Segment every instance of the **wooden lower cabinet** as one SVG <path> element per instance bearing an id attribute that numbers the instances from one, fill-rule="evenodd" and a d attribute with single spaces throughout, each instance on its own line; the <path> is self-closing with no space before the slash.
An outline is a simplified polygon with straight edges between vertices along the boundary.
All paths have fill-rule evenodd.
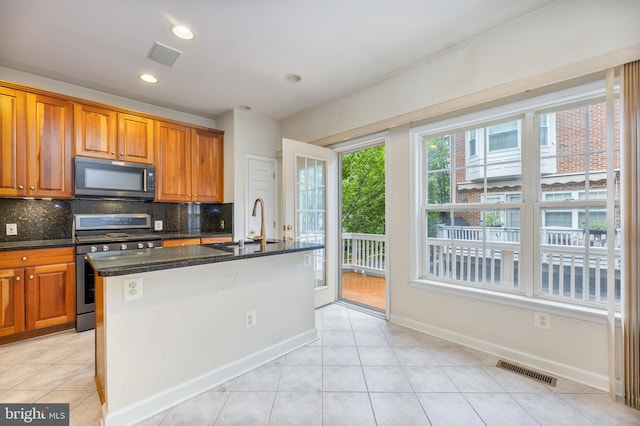
<path id="1" fill-rule="evenodd" d="M 30 337 L 75 326 L 75 263 L 74 247 L 64 248 L 0 252 L 0 343 L 18 340 L 23 337 Z"/>

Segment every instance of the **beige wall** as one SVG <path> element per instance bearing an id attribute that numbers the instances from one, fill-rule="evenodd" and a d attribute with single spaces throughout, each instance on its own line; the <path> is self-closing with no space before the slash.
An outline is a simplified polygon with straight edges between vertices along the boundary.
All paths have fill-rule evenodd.
<path id="1" fill-rule="evenodd" d="M 608 357 L 606 319 L 602 314 L 587 312 L 568 313 L 549 304 L 533 305 L 516 301 L 496 303 L 486 297 L 472 297 L 431 287 L 423 288 L 412 284 L 413 269 L 411 263 L 414 238 L 410 226 L 416 213 L 412 211 L 410 128 L 432 117 L 588 75 L 640 58 L 640 34 L 636 20 L 640 13 L 640 2 L 631 0 L 600 1 L 590 0 L 561 0 L 529 15 L 441 53 L 374 85 L 287 118 L 281 122 L 281 136 L 324 145 L 390 128 L 387 146 L 387 187 L 394 191 L 387 191 L 388 277 L 391 320 L 499 355 L 506 358 L 604 389 L 608 389 Z M 550 312 L 551 328 L 546 330 L 534 327 L 534 311 Z"/>

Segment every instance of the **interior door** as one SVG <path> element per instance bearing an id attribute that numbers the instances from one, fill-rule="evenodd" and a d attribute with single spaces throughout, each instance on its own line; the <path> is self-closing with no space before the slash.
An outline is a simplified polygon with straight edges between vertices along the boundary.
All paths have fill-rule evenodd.
<path id="1" fill-rule="evenodd" d="M 337 299 L 338 263 L 339 258 L 338 243 L 338 217 L 337 154 L 332 150 L 288 139 L 283 139 L 283 182 L 284 204 L 283 209 L 285 238 L 293 238 L 298 241 L 304 241 L 324 244 L 324 249 L 314 251 L 315 279 L 315 306 L 319 307 L 333 302 Z"/>

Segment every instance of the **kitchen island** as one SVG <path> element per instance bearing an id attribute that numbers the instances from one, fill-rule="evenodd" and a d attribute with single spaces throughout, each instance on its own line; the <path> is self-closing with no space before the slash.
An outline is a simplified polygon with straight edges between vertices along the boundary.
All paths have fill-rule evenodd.
<path id="1" fill-rule="evenodd" d="M 141 250 L 123 255 L 103 253 L 90 254 L 89 258 L 96 272 L 96 378 L 103 405 L 103 418 L 106 426 L 136 423 L 269 361 L 277 358 L 316 339 L 314 304 L 314 250 L 323 246 L 313 244 L 274 242 L 261 249 L 258 244 L 248 244 L 242 249 L 236 245 L 187 246 Z"/>

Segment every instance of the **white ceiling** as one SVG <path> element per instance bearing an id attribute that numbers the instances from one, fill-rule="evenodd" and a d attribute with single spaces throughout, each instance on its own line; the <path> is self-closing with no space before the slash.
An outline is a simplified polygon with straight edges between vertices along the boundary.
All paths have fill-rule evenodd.
<path id="1" fill-rule="evenodd" d="M 211 118 L 240 105 L 248 105 L 258 114 L 275 119 L 280 119 L 374 82 L 451 46 L 490 30 L 556 0 L 151 0 L 0 0 L 0 66 L 11 68 L 148 103 Z M 184 52 L 172 67 L 156 63 L 147 57 L 154 40 Z M 197 36 L 191 41 L 180 40 L 170 33 L 170 26 L 177 23 L 190 26 Z M 145 71 L 155 74 L 160 80 L 155 86 L 142 83 L 137 76 Z M 284 76 L 291 73 L 302 75 L 302 81 L 297 84 L 286 83 Z"/>

